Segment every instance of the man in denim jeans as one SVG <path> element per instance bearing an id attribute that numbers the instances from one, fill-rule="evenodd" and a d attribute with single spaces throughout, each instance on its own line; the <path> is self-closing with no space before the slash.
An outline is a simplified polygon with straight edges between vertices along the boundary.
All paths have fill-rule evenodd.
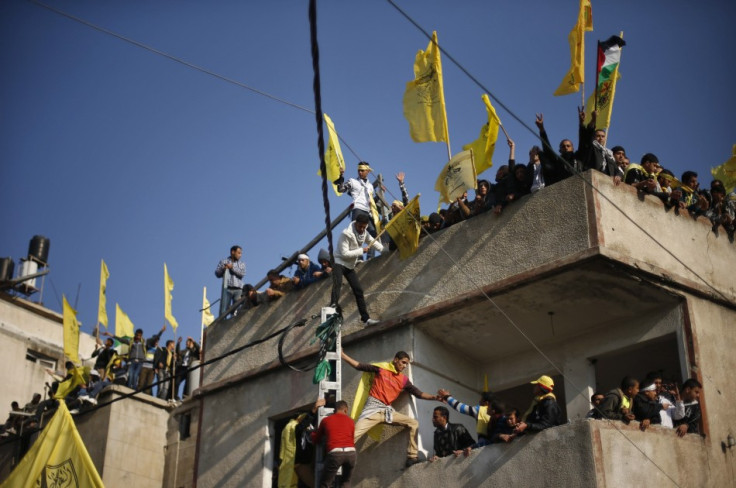
<path id="1" fill-rule="evenodd" d="M 237 245 L 231 246 L 230 256 L 220 261 L 217 266 L 215 272 L 215 276 L 219 278 L 225 277 L 226 281 L 220 308 L 220 315 L 223 315 L 232 304 L 241 299 L 243 284 L 242 280 L 245 275 L 246 269 L 244 261 L 241 261 L 242 253 L 242 248 Z"/>

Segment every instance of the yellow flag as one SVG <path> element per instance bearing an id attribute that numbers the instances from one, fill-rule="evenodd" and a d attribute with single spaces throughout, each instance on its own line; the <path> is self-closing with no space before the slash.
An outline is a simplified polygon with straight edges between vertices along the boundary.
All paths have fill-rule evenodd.
<path id="1" fill-rule="evenodd" d="M 98 318 L 98 324 L 103 324 L 107 329 L 108 325 L 108 318 L 106 310 L 106 282 L 110 275 L 106 263 L 101 259 L 101 265 L 100 286 L 99 295 Z"/>
<path id="2" fill-rule="evenodd" d="M 732 149 L 732 157 L 720 166 L 711 169 L 711 173 L 714 179 L 722 180 L 725 188 L 728 194 L 736 189 L 736 145 L 734 145 Z"/>
<path id="3" fill-rule="evenodd" d="M 568 38 L 571 54 L 571 66 L 560 85 L 554 93 L 555 96 L 568 95 L 579 91 L 579 84 L 584 82 L 584 31 L 593 31 L 592 16 L 592 8 L 590 0 L 580 0 L 579 12 L 577 22 L 570 32 Z"/>
<path id="4" fill-rule="evenodd" d="M 408 204 L 404 209 L 392 218 L 386 226 L 385 230 L 389 234 L 399 250 L 400 258 L 404 259 L 412 255 L 418 248 L 421 229 L 420 218 L 421 220 L 419 200 L 420 195 L 416 195 Z"/>
<path id="5" fill-rule="evenodd" d="M 332 183 L 333 189 L 337 196 L 341 196 L 343 194 L 337 191 L 337 186 L 333 182 L 340 177 L 340 170 L 345 168 L 345 162 L 340 148 L 339 139 L 331 119 L 327 114 L 323 114 L 324 119 L 328 130 L 328 146 L 325 155 L 325 160 L 327 176 L 328 181 Z M 321 169 L 318 173 L 321 177 Z"/>
<path id="6" fill-rule="evenodd" d="M 71 375 L 70 378 L 60 382 L 54 395 L 54 399 L 63 399 L 80 385 L 85 384 L 89 382 L 91 369 L 88 365 L 84 367 L 75 367 L 70 371 Z"/>
<path id="7" fill-rule="evenodd" d="M 50 421 L 10 475 L 0 486 L 2 488 L 62 487 L 105 488 L 103 483 L 86 448 L 70 414 L 64 402 L 60 402 L 59 407 Z"/>
<path id="8" fill-rule="evenodd" d="M 611 79 L 601 84 L 598 89 L 598 97 L 597 106 L 598 114 L 596 118 L 596 129 L 606 129 L 610 127 L 610 123 L 613 103 L 617 81 L 621 76 L 617 67 L 614 74 Z M 590 123 L 592 111 L 596 108 L 595 91 L 588 99 L 585 106 L 585 110 L 586 114 L 585 119 L 585 124 Z"/>
<path id="9" fill-rule="evenodd" d="M 63 329 L 64 353 L 70 360 L 76 364 L 80 363 L 78 354 L 79 346 L 79 341 L 80 325 L 76 317 L 77 311 L 72 308 L 65 297 L 63 295 Z"/>
<path id="10" fill-rule="evenodd" d="M 492 166 L 492 158 L 494 153 L 500 126 L 500 120 L 495 111 L 487 94 L 483 94 L 482 99 L 486 107 L 488 115 L 488 121 L 481 129 L 479 137 L 476 141 L 463 146 L 463 150 L 472 150 L 476 173 L 479 174 Z"/>
<path id="11" fill-rule="evenodd" d="M 174 288 L 174 284 L 173 280 L 169 276 L 166 264 L 164 262 L 164 280 L 165 302 L 165 320 L 168 321 L 172 328 L 176 330 L 178 326 L 177 320 L 173 317 L 171 303 L 172 297 L 171 293 Z"/>
<path id="12" fill-rule="evenodd" d="M 215 319 L 215 318 L 211 311 L 211 305 L 206 296 L 206 287 L 204 287 L 203 292 L 202 317 L 202 325 L 206 327 L 210 325 Z"/>
<path id="13" fill-rule="evenodd" d="M 473 159 L 473 152 L 470 150 L 466 150 L 455 155 L 445 166 L 436 181 L 435 188 L 440 194 L 440 202 L 450 203 L 463 194 L 466 190 L 475 188 L 477 183 L 477 176 Z"/>
<path id="14" fill-rule="evenodd" d="M 116 303 L 115 333 L 115 336 L 120 337 L 127 337 L 132 338 L 134 334 L 135 327 L 128 315 L 122 311 L 121 307 Z"/>
<path id="15" fill-rule="evenodd" d="M 447 120 L 444 96 L 440 52 L 436 32 L 433 32 L 432 39 L 429 44 L 426 51 L 419 50 L 416 56 L 414 67 L 415 80 L 406 83 L 406 89 L 403 99 L 403 112 L 410 125 L 410 132 L 413 142 L 420 142 L 439 141 L 449 142 Z"/>

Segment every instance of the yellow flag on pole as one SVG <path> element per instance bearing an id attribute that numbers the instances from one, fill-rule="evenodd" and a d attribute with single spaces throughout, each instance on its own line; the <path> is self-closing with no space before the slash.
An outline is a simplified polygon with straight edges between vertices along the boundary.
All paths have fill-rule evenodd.
<path id="1" fill-rule="evenodd" d="M 26 488 L 39 487 L 63 487 L 105 488 L 84 443 L 63 400 L 53 417 L 9 476 L 0 486 L 1 488 L 20 487 Z"/>
<path id="2" fill-rule="evenodd" d="M 211 311 L 211 305 L 207 298 L 206 293 L 206 287 L 204 287 L 203 292 L 202 317 L 202 325 L 206 327 L 210 325 L 215 319 L 215 318 Z"/>
<path id="3" fill-rule="evenodd" d="M 482 94 L 482 100 L 486 107 L 488 115 L 488 121 L 481 129 L 479 137 L 476 141 L 463 146 L 463 150 L 472 150 L 476 174 L 479 174 L 492 166 L 492 158 L 494 153 L 500 126 L 500 120 L 495 111 L 487 94 Z"/>
<path id="4" fill-rule="evenodd" d="M 99 292 L 98 321 L 97 319 L 98 324 L 103 324 L 107 329 L 108 325 L 108 318 L 106 310 L 106 282 L 109 278 L 110 274 L 106 264 L 103 259 L 101 261 L 100 288 Z"/>
<path id="5" fill-rule="evenodd" d="M 477 182 L 477 176 L 473 159 L 473 152 L 469 149 L 456 154 L 445 166 L 436 181 L 435 188 L 440 194 L 440 202 L 450 203 L 463 194 L 466 190 L 476 188 Z"/>
<path id="6" fill-rule="evenodd" d="M 597 108 L 598 113 L 596 119 L 596 129 L 609 129 L 612 112 L 612 109 L 617 82 L 621 77 L 617 67 L 615 73 L 609 82 L 602 84 L 598 93 Z M 592 117 L 592 113 L 596 106 L 596 91 L 587 99 L 585 107 L 585 124 L 589 123 Z"/>
<path id="7" fill-rule="evenodd" d="M 592 15 L 592 8 L 590 0 L 580 0 L 579 12 L 577 22 L 568 35 L 571 55 L 571 66 L 560 85 L 554 93 L 554 96 L 560 96 L 575 93 L 579 91 L 579 84 L 584 83 L 584 32 L 593 30 Z"/>
<path id="8" fill-rule="evenodd" d="M 116 303 L 115 333 L 115 336 L 120 337 L 125 337 L 132 338 L 134 334 L 135 327 L 128 315 L 122 311 L 121 307 Z"/>
<path id="9" fill-rule="evenodd" d="M 439 46 L 437 40 L 437 35 L 435 30 L 426 51 L 419 50 L 415 58 L 414 71 L 415 79 L 407 83 L 403 99 L 403 112 L 410 125 L 410 134 L 414 142 L 449 142 L 443 86 L 442 71 Z"/>
<path id="10" fill-rule="evenodd" d="M 88 383 L 90 379 L 90 373 L 91 369 L 88 365 L 84 367 L 75 367 L 68 371 L 71 375 L 71 377 L 61 382 L 60 382 L 54 395 L 54 399 L 63 399 L 80 385 Z"/>
<path id="11" fill-rule="evenodd" d="M 404 259 L 412 255 L 418 248 L 421 229 L 420 218 L 421 220 L 419 200 L 420 195 L 417 195 L 409 202 L 407 206 L 390 220 L 386 226 L 385 230 L 389 234 L 399 250 L 400 258 Z"/>
<path id="12" fill-rule="evenodd" d="M 328 146 L 325 155 L 325 160 L 327 176 L 327 180 L 331 182 L 336 195 L 341 197 L 342 193 L 338 192 L 337 187 L 333 182 L 340 177 L 340 170 L 345 168 L 345 163 L 339 142 L 339 138 L 335 129 L 334 124 L 329 116 L 325 113 L 323 115 L 328 131 Z M 318 171 L 318 175 L 321 175 L 321 171 Z"/>
<path id="13" fill-rule="evenodd" d="M 173 280 L 169 276 L 166 264 L 164 262 L 164 281 L 165 303 L 165 320 L 168 321 L 172 328 L 176 331 L 178 324 L 172 313 L 172 308 L 171 303 L 172 297 L 171 293 L 174 288 L 174 284 Z"/>
<path id="14" fill-rule="evenodd" d="M 65 296 L 63 296 L 63 329 L 64 353 L 70 360 L 76 364 L 80 363 L 78 354 L 79 346 L 79 339 L 80 325 L 76 317 L 77 311 L 72 308 L 68 302 Z"/>
<path id="15" fill-rule="evenodd" d="M 718 179 L 723 181 L 726 192 L 729 193 L 736 189 L 736 143 L 732 149 L 732 156 L 726 162 L 721 165 L 711 169 L 711 173 L 714 179 Z"/>

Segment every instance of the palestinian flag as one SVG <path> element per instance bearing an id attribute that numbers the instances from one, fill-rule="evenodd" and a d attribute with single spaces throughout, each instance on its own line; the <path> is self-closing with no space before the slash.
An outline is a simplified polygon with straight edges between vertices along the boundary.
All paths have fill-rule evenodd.
<path id="1" fill-rule="evenodd" d="M 596 124 L 596 129 L 604 129 L 610 126 L 611 111 L 615 92 L 615 88 L 618 77 L 618 67 L 620 63 L 621 53 L 621 49 L 626 43 L 620 36 L 612 36 L 604 42 L 598 42 L 597 71 L 597 83 L 595 92 L 588 101 L 586 105 L 586 112 L 589 120 L 590 114 L 593 110 L 597 110 L 598 114 Z"/>

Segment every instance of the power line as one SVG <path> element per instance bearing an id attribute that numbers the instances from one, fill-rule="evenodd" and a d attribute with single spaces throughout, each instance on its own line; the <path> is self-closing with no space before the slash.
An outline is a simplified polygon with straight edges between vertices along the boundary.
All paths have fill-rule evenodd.
<path id="1" fill-rule="evenodd" d="M 36 0 L 26 0 L 30 3 L 39 6 L 104 34 L 109 35 L 132 45 L 158 55 L 192 69 L 211 76 L 225 82 L 245 89 L 279 103 L 281 103 L 301 111 L 314 115 L 314 111 L 308 108 L 261 90 L 229 77 L 220 74 L 211 70 L 195 64 L 173 55 L 160 50 L 141 42 L 90 22 L 61 10 L 43 3 Z M 353 148 L 342 137 L 338 135 L 339 139 L 358 160 L 362 160 Z"/>

